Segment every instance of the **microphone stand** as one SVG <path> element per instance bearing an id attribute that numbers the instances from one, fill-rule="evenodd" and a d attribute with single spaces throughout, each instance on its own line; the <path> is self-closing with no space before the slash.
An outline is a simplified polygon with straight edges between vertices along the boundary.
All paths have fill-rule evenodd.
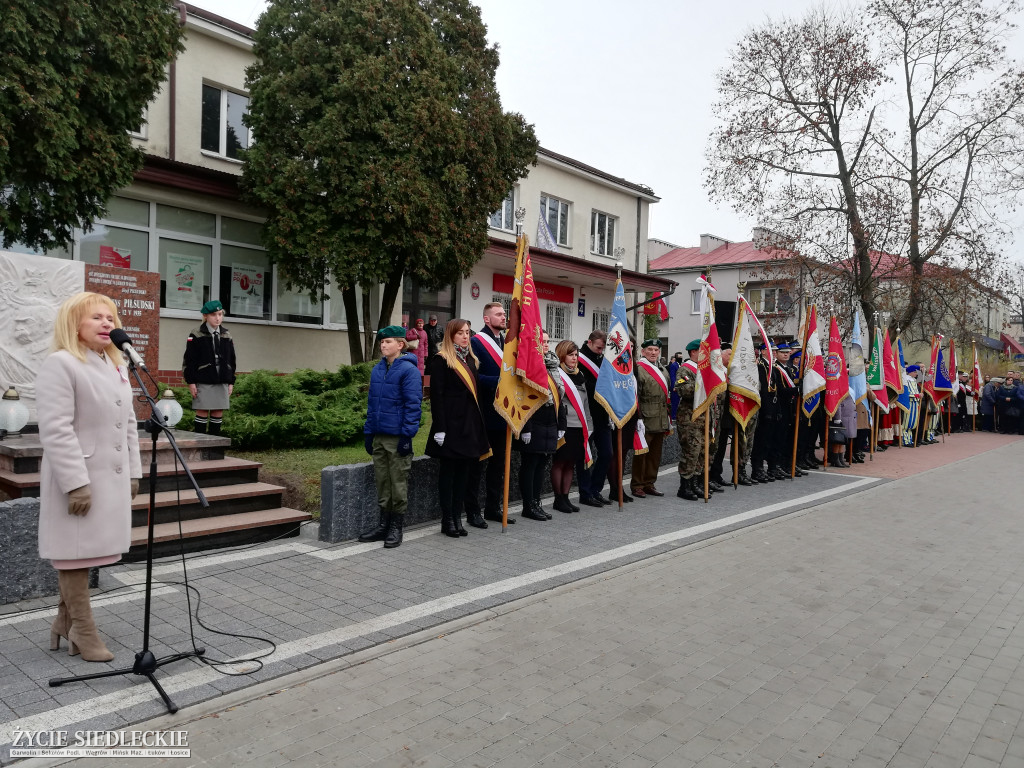
<path id="1" fill-rule="evenodd" d="M 198 648 L 193 651 L 184 652 L 157 659 L 150 649 L 150 630 L 155 514 L 155 500 L 158 471 L 157 464 L 157 442 L 161 431 L 165 434 L 187 477 L 197 494 L 198 500 L 202 507 L 208 507 L 209 503 L 187 465 L 177 445 L 170 428 L 166 426 L 164 416 L 157 407 L 155 401 L 150 395 L 135 365 L 129 358 L 128 367 L 141 389 L 150 407 L 150 416 L 145 423 L 145 431 L 151 435 L 151 458 L 149 470 L 149 503 L 146 560 L 145 606 L 142 650 L 135 654 L 135 661 L 132 667 L 73 677 L 49 679 L 49 687 L 57 687 L 70 682 L 78 682 L 129 674 L 143 676 L 150 681 L 164 702 L 169 713 L 177 713 L 178 707 L 169 697 L 156 678 L 154 673 L 158 668 L 183 659 L 205 655 L 205 648 Z"/>

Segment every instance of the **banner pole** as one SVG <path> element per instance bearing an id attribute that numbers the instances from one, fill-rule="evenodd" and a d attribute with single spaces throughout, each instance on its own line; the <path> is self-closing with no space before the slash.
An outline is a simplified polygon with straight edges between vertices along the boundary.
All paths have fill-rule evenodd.
<path id="1" fill-rule="evenodd" d="M 503 492 L 502 533 L 507 533 L 508 525 L 509 492 L 510 480 L 510 466 L 512 435 L 511 425 L 506 426 L 505 446 L 504 469 Z M 524 509 L 527 500 L 523 499 Z"/>
<path id="2" fill-rule="evenodd" d="M 709 447 L 710 411 L 711 404 L 709 401 L 708 406 L 705 410 L 704 437 L 704 498 L 706 504 L 709 499 Z"/>
<path id="3" fill-rule="evenodd" d="M 616 429 L 617 437 L 617 452 L 616 452 L 618 476 L 617 480 L 618 492 L 618 503 L 620 511 L 623 509 L 623 482 L 623 458 L 622 435 L 622 428 Z M 634 462 L 637 457 L 634 454 Z"/>
<path id="4" fill-rule="evenodd" d="M 825 411 L 826 417 L 824 459 L 822 467 L 823 471 L 827 471 L 829 466 L 830 458 L 830 427 L 831 419 L 828 415 L 827 410 Z M 824 403 L 822 403 L 820 407 L 824 407 Z"/>
<path id="5" fill-rule="evenodd" d="M 873 415 L 869 440 L 869 449 L 870 461 L 873 461 L 876 446 L 879 408 L 877 402 L 872 402 L 872 413 Z"/>
<path id="6" fill-rule="evenodd" d="M 738 489 L 738 472 L 739 468 L 738 464 L 740 455 L 738 440 L 739 431 L 738 426 L 738 422 L 734 421 L 733 450 L 734 457 L 733 462 L 733 479 L 734 489 Z"/>

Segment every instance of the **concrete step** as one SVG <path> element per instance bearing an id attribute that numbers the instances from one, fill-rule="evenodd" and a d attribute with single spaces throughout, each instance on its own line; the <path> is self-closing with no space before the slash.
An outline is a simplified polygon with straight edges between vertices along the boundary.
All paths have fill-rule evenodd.
<path id="1" fill-rule="evenodd" d="M 202 488 L 210 506 L 204 508 L 199 502 L 195 490 L 188 486 L 180 491 L 158 491 L 155 496 L 156 524 L 173 523 L 179 519 L 188 520 L 213 517 L 277 507 L 281 505 L 284 487 L 258 482 L 251 482 Z M 145 526 L 148 520 L 149 494 L 140 492 L 132 504 L 132 526 Z"/>
<path id="2" fill-rule="evenodd" d="M 228 457 L 212 460 L 189 462 L 189 468 L 202 488 L 218 485 L 227 485 L 251 483 L 257 481 L 262 463 Z M 38 497 L 40 477 L 39 471 L 21 473 L 0 469 L 0 492 L 6 493 L 9 498 Z M 179 487 L 183 489 L 191 487 L 188 481 L 182 474 L 179 478 L 180 466 L 176 472 L 173 462 L 160 463 L 158 454 L 158 469 L 157 491 L 169 491 Z M 148 481 L 149 465 L 147 460 L 142 467 L 144 476 L 140 484 L 140 496 L 148 493 Z"/>
<path id="3" fill-rule="evenodd" d="M 154 526 L 154 557 L 173 556 L 182 551 L 186 553 L 232 546 L 240 546 L 268 541 L 274 539 L 298 536 L 300 524 L 312 520 L 309 514 L 293 509 L 279 507 L 270 509 L 182 521 L 180 525 L 176 522 L 160 523 Z M 146 556 L 147 526 L 139 526 L 132 529 L 132 548 L 124 559 L 130 562 L 144 560 Z"/>

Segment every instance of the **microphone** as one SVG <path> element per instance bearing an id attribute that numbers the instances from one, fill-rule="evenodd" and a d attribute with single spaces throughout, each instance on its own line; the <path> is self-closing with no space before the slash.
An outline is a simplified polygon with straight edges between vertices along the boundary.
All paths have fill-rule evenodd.
<path id="1" fill-rule="evenodd" d="M 109 334 L 110 340 L 115 346 L 128 356 L 133 364 L 138 367 L 148 371 L 142 356 L 132 347 L 130 337 L 123 329 L 115 328 Z"/>

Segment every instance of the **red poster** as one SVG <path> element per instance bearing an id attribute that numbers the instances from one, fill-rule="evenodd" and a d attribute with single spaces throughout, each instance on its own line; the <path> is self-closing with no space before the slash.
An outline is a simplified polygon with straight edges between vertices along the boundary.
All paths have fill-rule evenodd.
<path id="1" fill-rule="evenodd" d="M 572 287 L 535 281 L 536 294 L 539 299 L 569 303 L 574 303 L 574 292 Z M 494 273 L 492 287 L 494 292 L 512 294 L 514 286 L 514 276 Z"/>
<path id="2" fill-rule="evenodd" d="M 108 266 L 126 269 L 129 269 L 131 265 L 131 251 L 123 248 L 116 248 L 112 246 L 104 245 L 100 247 L 99 264 L 102 266 Z"/>

